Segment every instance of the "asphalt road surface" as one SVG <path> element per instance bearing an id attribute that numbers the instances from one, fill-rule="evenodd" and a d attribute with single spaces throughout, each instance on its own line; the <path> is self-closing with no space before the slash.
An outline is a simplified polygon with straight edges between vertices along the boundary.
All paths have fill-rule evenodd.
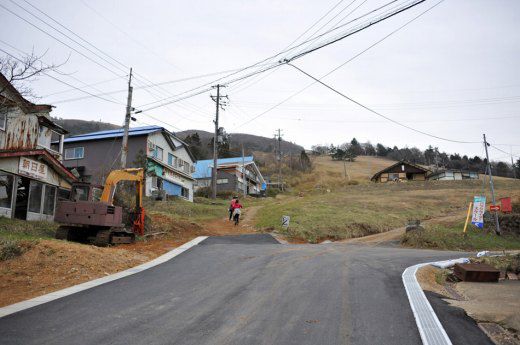
<path id="1" fill-rule="evenodd" d="M 245 235 L 221 238 L 210 238 L 170 261 L 140 273 L 32 308 L 0 319 L 0 344 L 7 344 L 270 344 L 379 344 L 392 345 L 421 344 L 420 338 L 400 276 L 405 268 L 417 263 L 461 256 L 456 253 L 344 244 L 300 245 L 281 245 L 268 235 Z M 452 307 L 431 303 L 442 312 L 441 322 L 451 324 L 446 330 L 455 344 L 487 344 L 487 340 L 471 321 L 445 311 Z"/>

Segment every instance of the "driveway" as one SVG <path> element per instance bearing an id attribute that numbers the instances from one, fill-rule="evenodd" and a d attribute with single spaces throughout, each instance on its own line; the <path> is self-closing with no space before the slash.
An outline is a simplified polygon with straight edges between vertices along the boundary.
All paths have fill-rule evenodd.
<path id="1" fill-rule="evenodd" d="M 420 338 L 401 279 L 402 272 L 407 267 L 420 262 L 459 257 L 460 253 L 380 247 L 341 243 L 314 245 L 280 245 L 270 235 L 244 235 L 225 237 L 212 237 L 170 261 L 140 273 L 29 309 L 0 319 L 1 344 L 270 344 L 401 344 L 421 344 Z M 482 336 L 474 324 L 462 318 L 443 319 L 439 314 L 440 321 L 454 323 L 447 331 L 454 343 L 481 343 L 478 337 Z M 462 338 L 457 332 L 459 319 L 468 322 Z"/>

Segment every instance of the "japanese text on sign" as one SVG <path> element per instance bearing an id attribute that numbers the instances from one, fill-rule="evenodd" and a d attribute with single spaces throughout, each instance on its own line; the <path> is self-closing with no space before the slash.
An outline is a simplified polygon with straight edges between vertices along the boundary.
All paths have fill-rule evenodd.
<path id="1" fill-rule="evenodd" d="M 26 157 L 20 157 L 19 166 L 19 173 L 28 176 L 41 179 L 47 179 L 47 170 L 48 168 L 46 164 Z"/>
<path id="2" fill-rule="evenodd" d="M 474 199 L 472 218 L 472 224 L 473 224 L 479 228 L 483 228 L 484 222 L 483 216 L 486 208 L 486 197 L 484 196 L 475 196 Z"/>

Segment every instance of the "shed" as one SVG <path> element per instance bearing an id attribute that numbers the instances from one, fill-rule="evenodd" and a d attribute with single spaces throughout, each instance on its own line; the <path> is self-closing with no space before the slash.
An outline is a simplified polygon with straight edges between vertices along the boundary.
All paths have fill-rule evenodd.
<path id="1" fill-rule="evenodd" d="M 394 182 L 416 180 L 422 181 L 426 180 L 426 176 L 429 172 L 429 170 L 421 166 L 405 161 L 400 161 L 376 173 L 371 179 L 372 181 L 377 182 L 383 182 L 396 181 Z"/>

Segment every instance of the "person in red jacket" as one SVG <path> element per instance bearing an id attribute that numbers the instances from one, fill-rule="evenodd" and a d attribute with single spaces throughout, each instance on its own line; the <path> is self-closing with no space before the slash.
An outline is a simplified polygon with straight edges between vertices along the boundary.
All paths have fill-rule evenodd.
<path id="1" fill-rule="evenodd" d="M 229 213 L 229 221 L 231 221 L 233 216 L 233 206 L 237 200 L 238 198 L 237 196 L 233 196 L 232 200 L 231 201 L 230 205 L 228 209 Z"/>
<path id="2" fill-rule="evenodd" d="M 235 202 L 232 206 L 233 210 L 233 219 L 235 223 L 235 225 L 238 225 L 241 212 L 241 210 L 243 207 L 240 203 L 238 199 L 237 198 Z"/>

